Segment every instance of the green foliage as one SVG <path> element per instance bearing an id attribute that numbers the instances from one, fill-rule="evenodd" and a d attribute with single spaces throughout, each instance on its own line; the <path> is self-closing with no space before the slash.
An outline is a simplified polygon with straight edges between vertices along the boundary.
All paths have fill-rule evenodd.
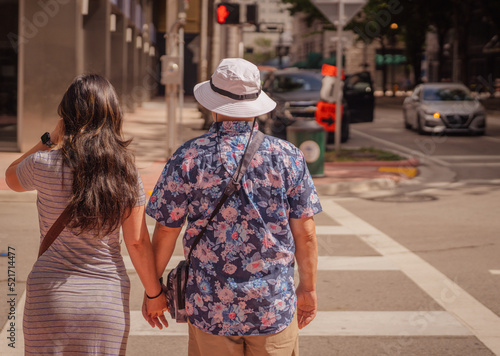
<path id="1" fill-rule="evenodd" d="M 394 153 L 377 149 L 370 147 L 367 148 L 363 147 L 358 149 L 342 149 L 338 155 L 335 151 L 327 151 L 325 154 L 325 162 L 337 162 L 378 161 L 398 161 L 406 159 Z"/>
<path id="2" fill-rule="evenodd" d="M 307 25 L 311 26 L 314 21 L 317 20 L 325 24 L 325 29 L 329 30 L 333 30 L 336 28 L 329 21 L 313 4 L 310 0 L 280 0 L 284 3 L 290 5 L 288 10 L 292 16 L 298 13 L 302 13 L 306 14 L 305 20 Z"/>

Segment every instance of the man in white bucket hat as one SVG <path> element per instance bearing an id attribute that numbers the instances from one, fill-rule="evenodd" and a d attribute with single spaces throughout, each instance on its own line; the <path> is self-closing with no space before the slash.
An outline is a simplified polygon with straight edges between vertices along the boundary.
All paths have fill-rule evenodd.
<path id="1" fill-rule="evenodd" d="M 316 286 L 317 244 L 313 216 L 322 210 L 315 188 L 302 153 L 292 144 L 274 137 L 265 136 L 241 182 L 241 188 L 228 198 L 210 224 L 192 254 L 186 296 L 186 309 L 189 321 L 189 355 L 298 355 L 298 330 L 313 321 L 317 311 Z M 210 80 L 194 86 L 194 94 L 199 103 L 212 112 L 215 121 L 209 132 L 182 145 L 168 161 L 150 199 L 146 212 L 157 221 L 153 241 L 158 275 L 162 275 L 172 254 L 176 240 L 186 219 L 188 224 L 183 239 L 185 255 L 217 204 L 224 189 L 238 166 L 254 130 L 258 130 L 255 117 L 272 111 L 276 105 L 261 89 L 260 75 L 257 66 L 238 57 L 221 60 Z M 153 303 L 146 301 L 144 315 L 152 326 L 168 325 L 161 309 L 153 311 Z M 298 263 L 299 283 L 294 285 L 294 259 Z"/>

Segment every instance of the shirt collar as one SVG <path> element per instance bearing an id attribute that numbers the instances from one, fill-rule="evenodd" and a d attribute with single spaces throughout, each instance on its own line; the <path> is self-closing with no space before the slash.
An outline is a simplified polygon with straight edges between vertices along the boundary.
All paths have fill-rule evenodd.
<path id="1" fill-rule="evenodd" d="M 250 132 L 252 121 L 224 121 L 220 122 L 214 122 L 210 128 L 209 133 L 216 133 L 217 129 L 221 132 L 230 134 L 245 133 Z M 258 124 L 256 121 L 254 129 L 258 129 Z"/>

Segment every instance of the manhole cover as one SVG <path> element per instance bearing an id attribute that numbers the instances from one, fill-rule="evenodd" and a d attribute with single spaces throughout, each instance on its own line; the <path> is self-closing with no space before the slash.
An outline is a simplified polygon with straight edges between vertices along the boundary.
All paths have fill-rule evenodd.
<path id="1" fill-rule="evenodd" d="M 437 197 L 429 195 L 425 195 L 419 194 L 421 195 L 396 195 L 380 197 L 370 198 L 369 200 L 377 201 L 382 202 L 391 202 L 404 203 L 409 202 L 407 203 L 420 202 L 424 202 L 437 200 Z"/>

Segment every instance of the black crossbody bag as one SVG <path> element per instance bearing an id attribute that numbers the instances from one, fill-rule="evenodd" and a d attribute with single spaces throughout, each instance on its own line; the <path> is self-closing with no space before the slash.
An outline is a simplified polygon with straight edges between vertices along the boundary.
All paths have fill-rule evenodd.
<path id="1" fill-rule="evenodd" d="M 177 266 L 168 273 L 166 287 L 163 287 L 166 295 L 168 306 L 172 319 L 179 323 L 186 323 L 188 318 L 185 307 L 186 293 L 186 288 L 189 276 L 189 269 L 191 256 L 194 249 L 200 241 L 208 226 L 229 196 L 240 189 L 240 182 L 255 154 L 265 137 L 263 133 L 257 130 L 254 137 L 247 146 L 239 166 L 226 187 L 220 200 L 207 222 L 194 241 L 186 259 L 181 261 Z"/>

